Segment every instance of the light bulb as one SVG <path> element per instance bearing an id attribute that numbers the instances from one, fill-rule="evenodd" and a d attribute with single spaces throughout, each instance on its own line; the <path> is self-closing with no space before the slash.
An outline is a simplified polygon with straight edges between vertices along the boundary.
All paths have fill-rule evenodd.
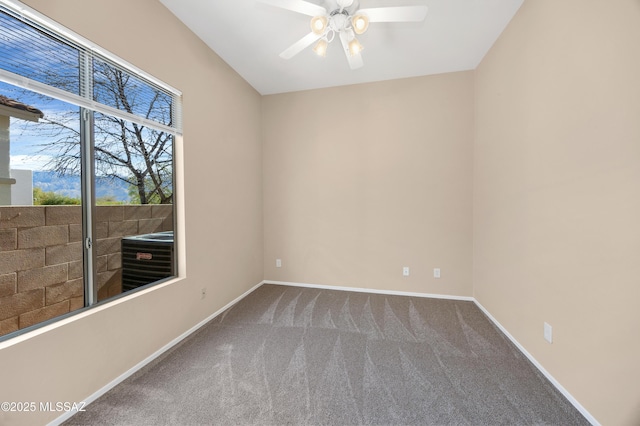
<path id="1" fill-rule="evenodd" d="M 310 24 L 312 32 L 318 35 L 319 35 L 323 34 L 327 26 L 328 21 L 326 17 L 324 16 L 317 16 L 312 18 Z"/>
<path id="2" fill-rule="evenodd" d="M 356 34 L 362 34 L 368 29 L 369 21 L 368 17 L 364 15 L 357 15 L 352 18 L 352 23 L 353 29 Z"/>
<path id="3" fill-rule="evenodd" d="M 320 39 L 313 49 L 313 50 L 317 55 L 322 57 L 326 57 L 326 55 L 328 44 L 326 40 L 324 39 Z"/>
<path id="4" fill-rule="evenodd" d="M 363 47 L 356 38 L 354 38 L 348 43 L 349 52 L 351 56 L 354 56 L 362 52 L 363 48 Z"/>

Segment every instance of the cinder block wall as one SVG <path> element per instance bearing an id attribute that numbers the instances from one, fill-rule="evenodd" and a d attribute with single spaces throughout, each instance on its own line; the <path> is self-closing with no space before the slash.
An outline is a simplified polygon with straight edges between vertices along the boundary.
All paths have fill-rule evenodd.
<path id="1" fill-rule="evenodd" d="M 84 304 L 82 253 L 81 206 L 33 206 L 29 207 L 0 207 L 0 336 L 81 308 Z M 119 294 L 122 290 L 121 273 L 121 240 L 123 236 L 173 230 L 173 205 L 126 205 L 122 206 L 98 206 L 96 213 L 96 239 L 98 300 Z"/>

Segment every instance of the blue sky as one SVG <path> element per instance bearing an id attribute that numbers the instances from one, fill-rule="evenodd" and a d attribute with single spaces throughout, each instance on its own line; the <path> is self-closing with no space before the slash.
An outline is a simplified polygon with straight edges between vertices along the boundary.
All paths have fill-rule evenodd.
<path id="1" fill-rule="evenodd" d="M 81 50 L 40 29 L 36 29 L 5 13 L 0 11 L 0 68 L 5 70 L 77 95 L 80 90 L 80 64 Z M 124 72 L 110 62 L 94 57 L 92 77 L 93 89 L 92 97 L 97 102 L 166 124 L 171 123 L 171 111 L 172 97 L 128 72 Z M 43 170 L 52 157 L 69 145 L 59 144 L 42 153 L 43 145 L 63 141 L 65 134 L 58 133 L 63 127 L 32 123 L 24 120 L 12 119 L 10 132 L 11 138 L 11 167 Z M 45 115 L 44 121 L 62 122 L 74 129 L 70 141 L 75 141 L 79 124 L 78 115 L 79 107 L 0 82 L 0 94 L 40 109 Z M 114 81 L 124 75 L 128 100 L 124 103 L 113 87 Z M 142 162 L 137 166 L 143 170 L 146 166 L 141 157 L 132 160 Z M 129 170 L 119 171 L 116 165 L 115 173 L 129 175 Z M 154 135 L 150 133 L 147 140 L 153 143 Z M 102 120 L 102 129 L 110 124 Z M 110 147 L 110 141 L 100 146 Z M 132 152 L 137 156 L 141 156 L 140 152 Z M 104 171 L 104 166 L 97 169 Z"/>
<path id="2" fill-rule="evenodd" d="M 3 69 L 22 75 L 26 75 L 35 80 L 46 83 L 51 69 L 55 69 L 60 75 L 71 76 L 78 76 L 78 54 L 77 50 L 19 21 L 5 13 L 0 13 L 0 51 Z M 57 140 L 54 135 L 47 135 L 42 125 L 11 117 L 10 131 L 11 149 L 10 163 L 12 168 L 43 170 L 46 164 L 54 153 L 41 152 L 43 143 Z M 0 81 L 0 94 L 40 109 L 48 119 L 55 120 L 61 118 L 64 112 L 77 111 L 77 107 L 58 100 L 33 93 Z M 59 79 L 59 87 L 78 93 L 78 77 Z M 71 126 L 78 128 L 78 121 Z"/>
<path id="3" fill-rule="evenodd" d="M 43 125 L 14 118 L 10 119 L 10 150 L 11 156 L 10 160 L 11 168 L 18 169 L 44 170 L 47 163 L 51 158 L 54 152 L 40 152 L 42 148 L 41 144 L 52 141 L 51 137 L 47 137 L 41 129 Z M 37 108 L 43 111 L 45 118 L 54 119 L 60 118 L 63 113 L 71 111 L 78 111 L 78 107 L 52 98 L 44 97 L 0 81 L 0 94 Z M 79 121 L 71 124 L 77 129 Z"/>

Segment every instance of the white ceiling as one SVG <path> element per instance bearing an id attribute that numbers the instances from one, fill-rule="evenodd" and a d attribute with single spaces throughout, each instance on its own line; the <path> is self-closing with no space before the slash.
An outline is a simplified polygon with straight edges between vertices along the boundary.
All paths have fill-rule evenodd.
<path id="1" fill-rule="evenodd" d="M 425 21 L 420 23 L 372 23 L 366 33 L 358 37 L 364 47 L 363 55 L 364 67 L 351 71 L 337 39 L 329 46 L 326 58 L 320 58 L 309 47 L 290 60 L 281 59 L 278 54 L 310 32 L 308 16 L 260 3 L 255 0 L 159 0 L 262 95 L 369 82 L 475 69 L 525 0 L 360 0 L 360 8 L 427 4 L 429 10 Z M 307 0 L 322 5 L 324 0 Z"/>

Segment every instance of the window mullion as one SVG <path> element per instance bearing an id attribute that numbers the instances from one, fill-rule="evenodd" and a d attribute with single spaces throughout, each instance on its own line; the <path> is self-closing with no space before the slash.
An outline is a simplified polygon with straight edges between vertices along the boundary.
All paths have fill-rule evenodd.
<path id="1" fill-rule="evenodd" d="M 94 143 L 93 112 L 86 108 L 80 107 L 80 137 L 81 171 L 82 215 L 83 239 L 84 243 L 83 252 L 83 271 L 85 291 L 85 306 L 93 305 L 98 302 L 95 265 L 96 256 L 94 248 L 95 222 L 95 178 Z M 89 55 L 80 52 L 79 60 L 80 64 L 80 93 L 82 97 L 91 99 L 93 91 L 92 82 L 92 61 Z"/>

